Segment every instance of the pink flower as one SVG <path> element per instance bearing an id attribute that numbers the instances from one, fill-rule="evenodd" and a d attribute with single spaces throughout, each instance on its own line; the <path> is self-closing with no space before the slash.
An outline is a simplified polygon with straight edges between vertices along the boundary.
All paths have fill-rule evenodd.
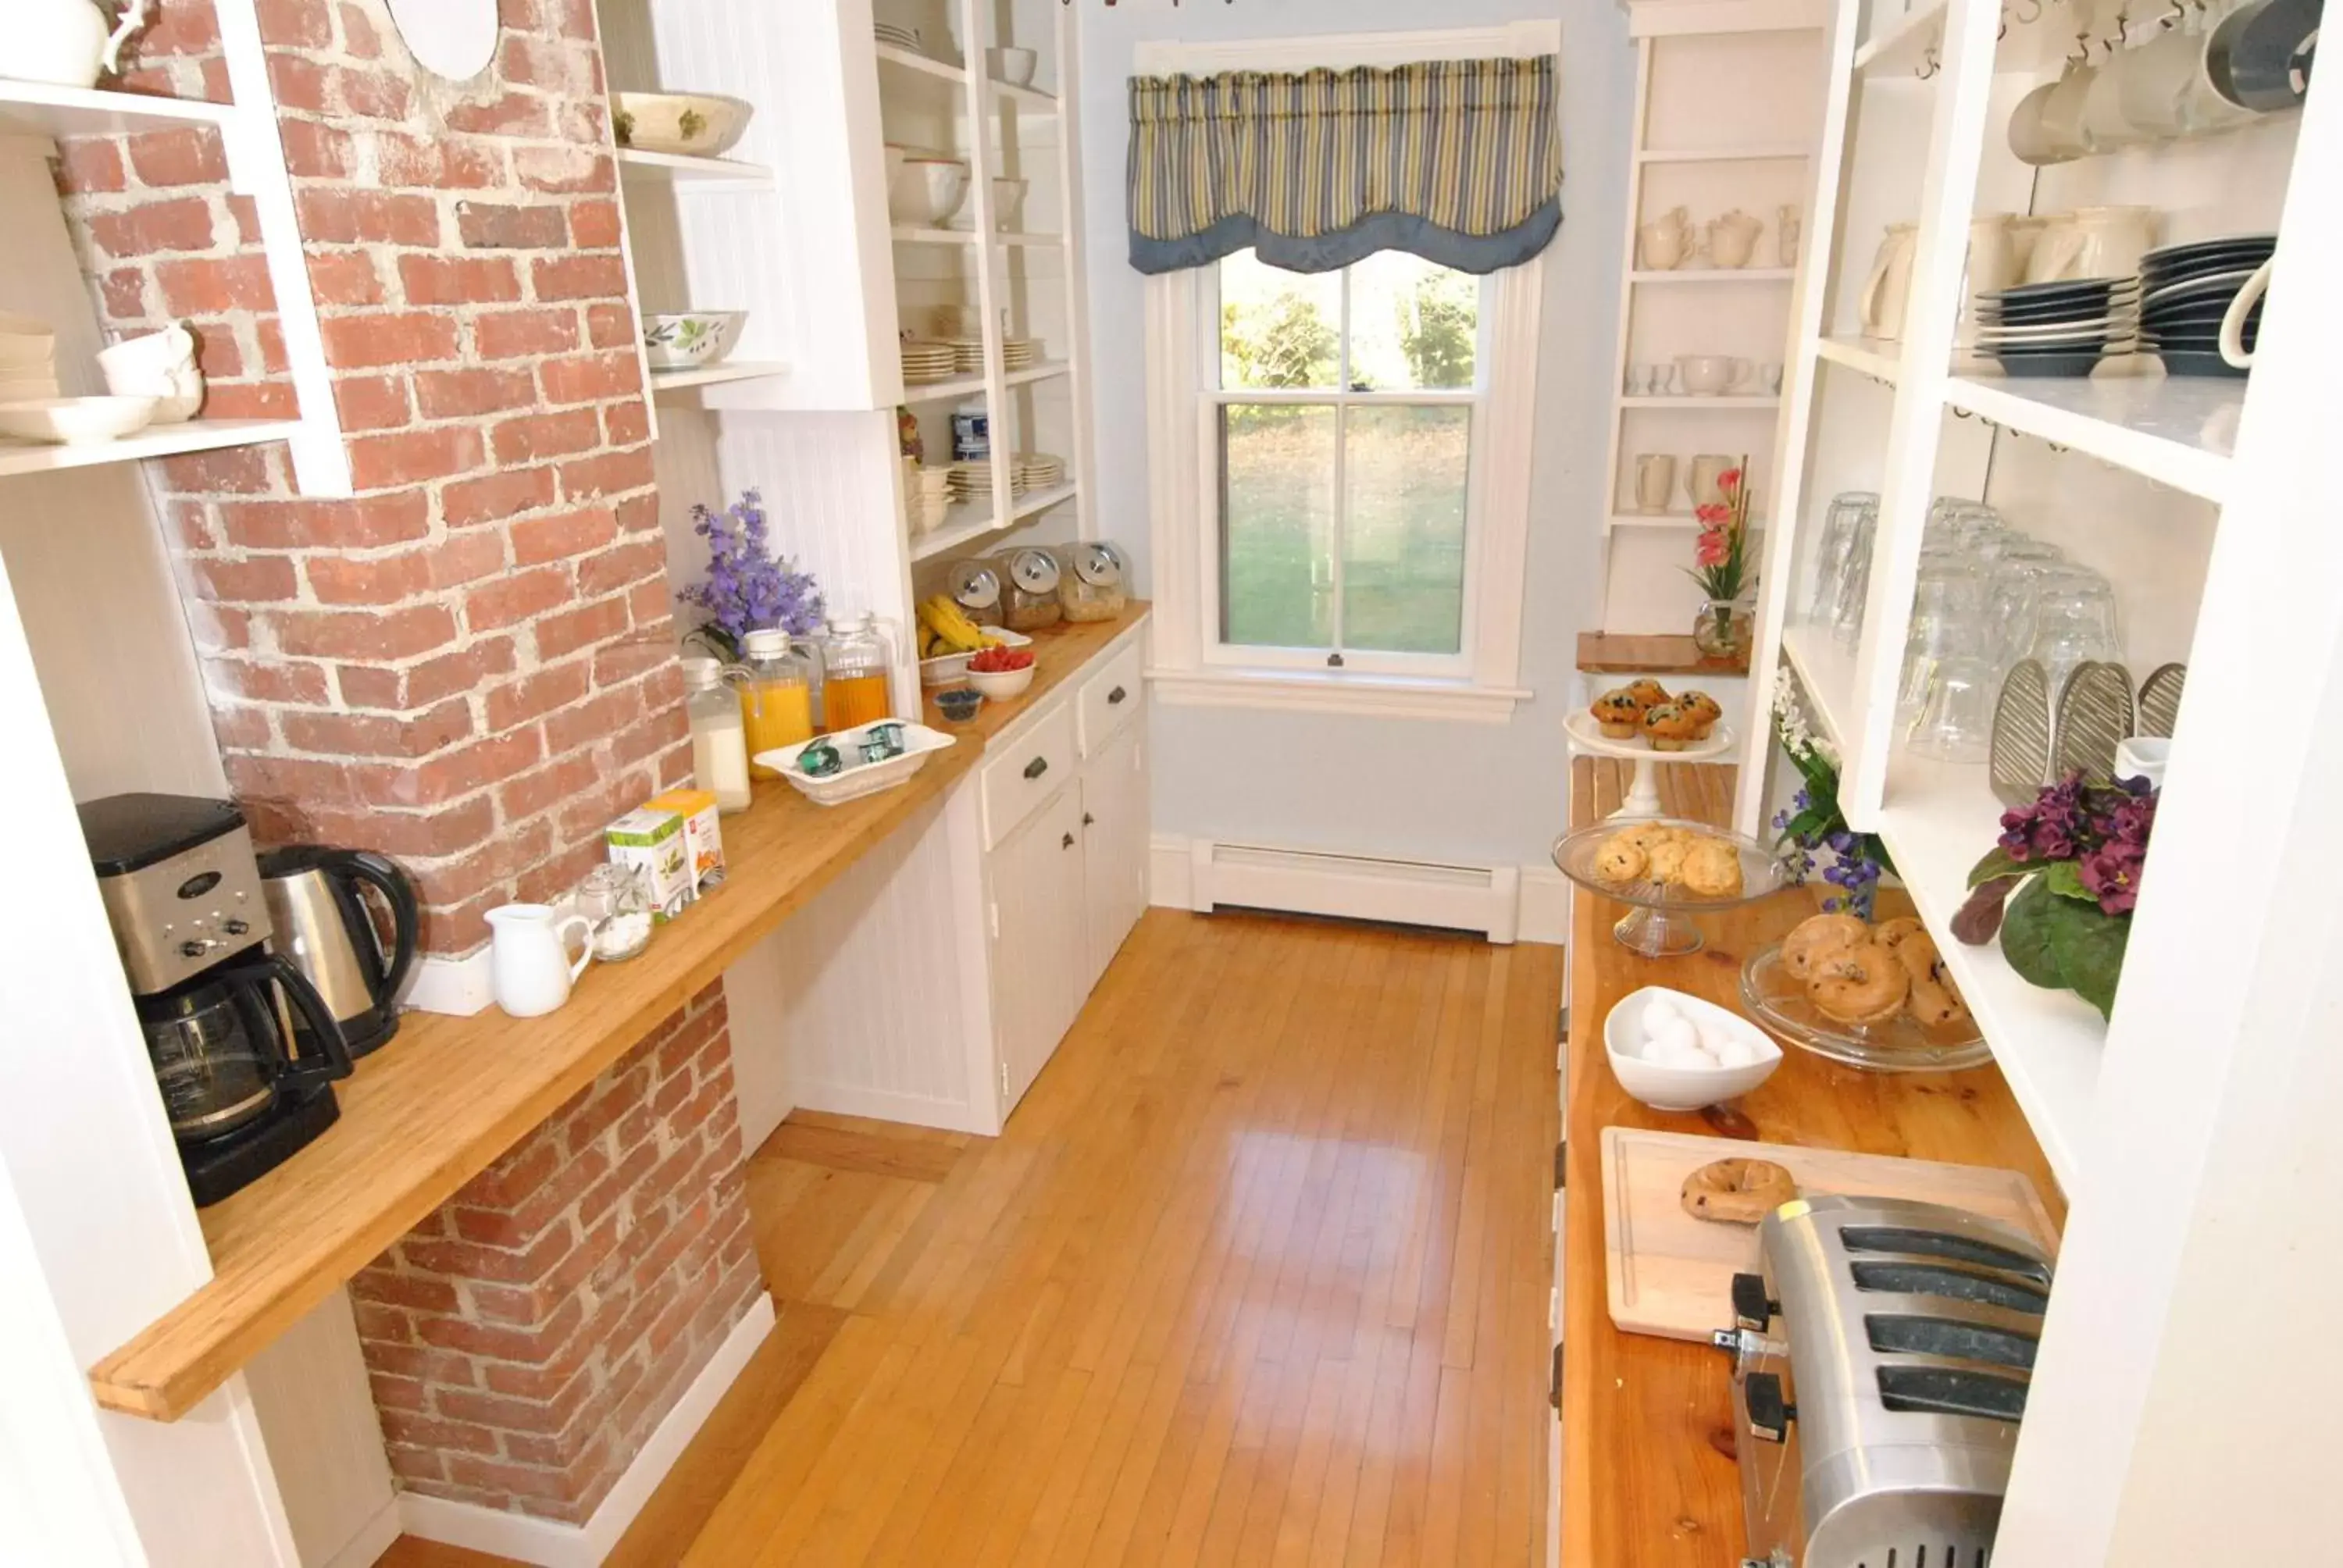
<path id="1" fill-rule="evenodd" d="M 1700 567 L 1712 568 L 1724 565 L 1729 557 L 1729 545 L 1722 528 L 1704 528 L 1698 538 L 1696 544 L 1696 562 Z"/>
<path id="2" fill-rule="evenodd" d="M 1716 482 L 1719 490 L 1729 496 L 1737 490 L 1743 477 L 1742 470 L 1736 467 L 1725 470 L 1719 475 Z"/>
<path id="3" fill-rule="evenodd" d="M 1704 503 L 1696 507 L 1694 516 L 1703 528 L 1714 529 L 1724 528 L 1730 518 L 1730 509 L 1725 505 L 1715 503 Z"/>

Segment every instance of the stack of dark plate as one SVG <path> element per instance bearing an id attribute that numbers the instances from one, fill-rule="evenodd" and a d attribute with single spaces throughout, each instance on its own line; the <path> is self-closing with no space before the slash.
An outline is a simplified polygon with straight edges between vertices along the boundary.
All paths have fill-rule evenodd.
<path id="1" fill-rule="evenodd" d="M 2159 356 L 2169 375 L 2245 377 L 2247 370 L 2231 367 L 2221 357 L 2218 341 L 2223 317 L 2241 288 L 2275 250 L 2276 235 L 2254 235 L 2197 242 L 2150 252 L 2141 260 L 2143 349 Z M 2246 318 L 2242 341 L 2249 353 L 2256 346 L 2263 302 L 2257 300 Z"/>
<path id="2" fill-rule="evenodd" d="M 2137 342 L 2139 283 L 2136 277 L 2087 279 L 2026 285 L 1978 295 L 1975 301 L 1978 353 L 1995 358 L 2011 377 L 2087 377 L 2104 357 L 2132 353 Z"/>

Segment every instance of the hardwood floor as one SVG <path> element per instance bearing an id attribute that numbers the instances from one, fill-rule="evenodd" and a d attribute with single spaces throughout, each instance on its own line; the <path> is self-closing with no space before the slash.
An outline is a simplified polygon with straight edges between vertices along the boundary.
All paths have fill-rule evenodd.
<path id="1" fill-rule="evenodd" d="M 1562 950 L 1268 917 L 1149 911 L 1001 1139 L 986 1140 L 801 1112 L 751 1158 L 749 1193 L 781 1324 L 629 1531 L 612 1563 L 728 1568 L 791 1564 L 1515 1564 L 1544 1561 L 1549 1361 L 1550 1214 Z M 382 1562 L 401 1568 L 468 1568 L 493 1561 L 403 1540 Z"/>

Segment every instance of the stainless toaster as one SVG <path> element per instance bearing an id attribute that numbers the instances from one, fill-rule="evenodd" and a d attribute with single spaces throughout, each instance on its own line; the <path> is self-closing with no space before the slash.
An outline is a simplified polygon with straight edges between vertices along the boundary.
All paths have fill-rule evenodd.
<path id="1" fill-rule="evenodd" d="M 1956 1208 L 1887 1199 L 1821 1195 L 1784 1204 L 1759 1224 L 1762 1272 L 1734 1277 L 1734 1326 L 1714 1336 L 1733 1359 L 1733 1392 L 1751 1568 L 1987 1568 L 2051 1281 L 2052 1262 L 2026 1235 Z"/>

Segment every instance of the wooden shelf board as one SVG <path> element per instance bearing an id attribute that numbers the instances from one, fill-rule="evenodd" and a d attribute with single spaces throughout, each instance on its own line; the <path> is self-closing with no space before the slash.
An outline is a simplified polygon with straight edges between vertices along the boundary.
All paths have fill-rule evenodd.
<path id="1" fill-rule="evenodd" d="M 1786 283 L 1795 278 L 1795 267 L 1746 267 L 1743 268 L 1701 268 L 1664 270 L 1639 269 L 1629 273 L 1630 282 L 1638 285 L 1662 285 Z"/>
<path id="2" fill-rule="evenodd" d="M 236 113 L 233 105 L 28 82 L 0 80 L 0 131 L 58 136 L 143 132 L 186 125 L 222 126 Z"/>
<path id="3" fill-rule="evenodd" d="M 1946 386 L 1945 401 L 1951 407 L 2095 457 L 2163 484 L 2218 503 L 2226 498 L 2237 427 L 2247 382 L 2240 378 L 2170 377 L 2152 374 L 2072 378 L 1952 378 Z"/>
<path id="4" fill-rule="evenodd" d="M 1884 25 L 1875 20 L 1875 35 L 1857 45 L 1851 63 L 1857 73 L 1876 70 L 1886 72 L 1920 67 L 1928 45 L 1940 41 L 1947 0 L 1924 0 L 1902 15 Z M 1885 16 L 1885 7 L 1874 8 L 1874 18 Z"/>
<path id="5" fill-rule="evenodd" d="M 716 365 L 689 369 L 673 370 L 655 370 L 650 373 L 651 388 L 655 395 L 681 391 L 705 386 L 787 375 L 789 367 L 783 362 L 729 360 Z"/>
<path id="6" fill-rule="evenodd" d="M 1037 633 L 1038 676 L 1027 695 L 959 733 L 967 742 L 936 753 L 906 785 L 833 808 L 818 807 L 779 781 L 759 785 L 754 807 L 724 821 L 729 881 L 657 935 L 644 955 L 626 964 L 589 967 L 568 1006 L 547 1017 L 517 1020 L 494 1009 L 468 1018 L 409 1012 L 397 1038 L 337 1088 L 342 1115 L 332 1130 L 253 1184 L 200 1214 L 215 1271 L 207 1282 L 91 1370 L 95 1396 L 106 1408 L 166 1422 L 185 1415 L 316 1304 L 429 1214 L 855 861 L 978 762 L 985 738 L 1012 720 L 1147 611 L 1136 599 L 1120 618 Z"/>
<path id="7" fill-rule="evenodd" d="M 1785 626 L 1782 637 L 1782 649 L 1809 696 L 1806 709 L 1809 723 L 1845 756 L 1849 744 L 1849 732 L 1844 722 L 1852 710 L 1855 680 L 1855 650 L 1838 640 L 1828 628 L 1808 622 Z"/>
<path id="8" fill-rule="evenodd" d="M 1576 667 L 1581 672 L 1594 674 L 1645 674 L 1678 677 L 1745 677 L 1749 672 L 1749 658 L 1746 649 L 1735 658 L 1716 658 L 1702 653 L 1693 637 L 1684 634 L 1635 634 L 1581 632 L 1577 639 Z"/>
<path id="9" fill-rule="evenodd" d="M 1893 385 L 1898 380 L 1900 345 L 1892 341 L 1875 338 L 1835 337 L 1819 339 L 1816 351 L 1820 358 Z"/>
<path id="10" fill-rule="evenodd" d="M 1953 938 L 1950 922 L 1967 896 L 1967 872 L 1995 844 L 2004 807 L 1990 789 L 1985 766 L 1929 763 L 1900 751 L 1892 760 L 1878 829 L 1919 915 L 1925 921 L 2059 1182 L 2071 1187 L 2081 1164 L 2106 1039 L 2107 1022 L 2074 992 L 2036 988 L 2012 970 L 1996 941 L 1975 948 Z"/>
<path id="11" fill-rule="evenodd" d="M 951 83 L 965 85 L 969 75 L 963 66 L 896 45 L 881 42 L 876 45 L 877 56 L 881 62 Z"/>
<path id="12" fill-rule="evenodd" d="M 231 419 L 201 419 L 152 427 L 115 441 L 65 445 L 34 444 L 0 438 L 0 477 L 61 470 L 291 438 L 303 428 L 298 420 Z"/>
<path id="13" fill-rule="evenodd" d="M 1671 396 L 1623 396 L 1617 400 L 1622 407 L 1632 409 L 1686 410 L 1694 411 L 1742 411 L 1770 410 L 1779 407 L 1779 397 L 1773 395 L 1725 395 L 1713 396 L 1693 395 Z"/>
<path id="14" fill-rule="evenodd" d="M 619 148 L 616 154 L 622 176 L 670 179 L 687 188 L 708 190 L 729 189 L 770 189 L 773 184 L 772 170 L 765 166 L 725 158 L 671 154 L 632 148 Z"/>
<path id="15" fill-rule="evenodd" d="M 1804 160 L 1813 156 L 1811 147 L 1799 144 L 1755 144 L 1745 146 L 1685 148 L 1682 149 L 1643 149 L 1635 155 L 1636 162 L 1645 165 L 1754 161 Z"/>

